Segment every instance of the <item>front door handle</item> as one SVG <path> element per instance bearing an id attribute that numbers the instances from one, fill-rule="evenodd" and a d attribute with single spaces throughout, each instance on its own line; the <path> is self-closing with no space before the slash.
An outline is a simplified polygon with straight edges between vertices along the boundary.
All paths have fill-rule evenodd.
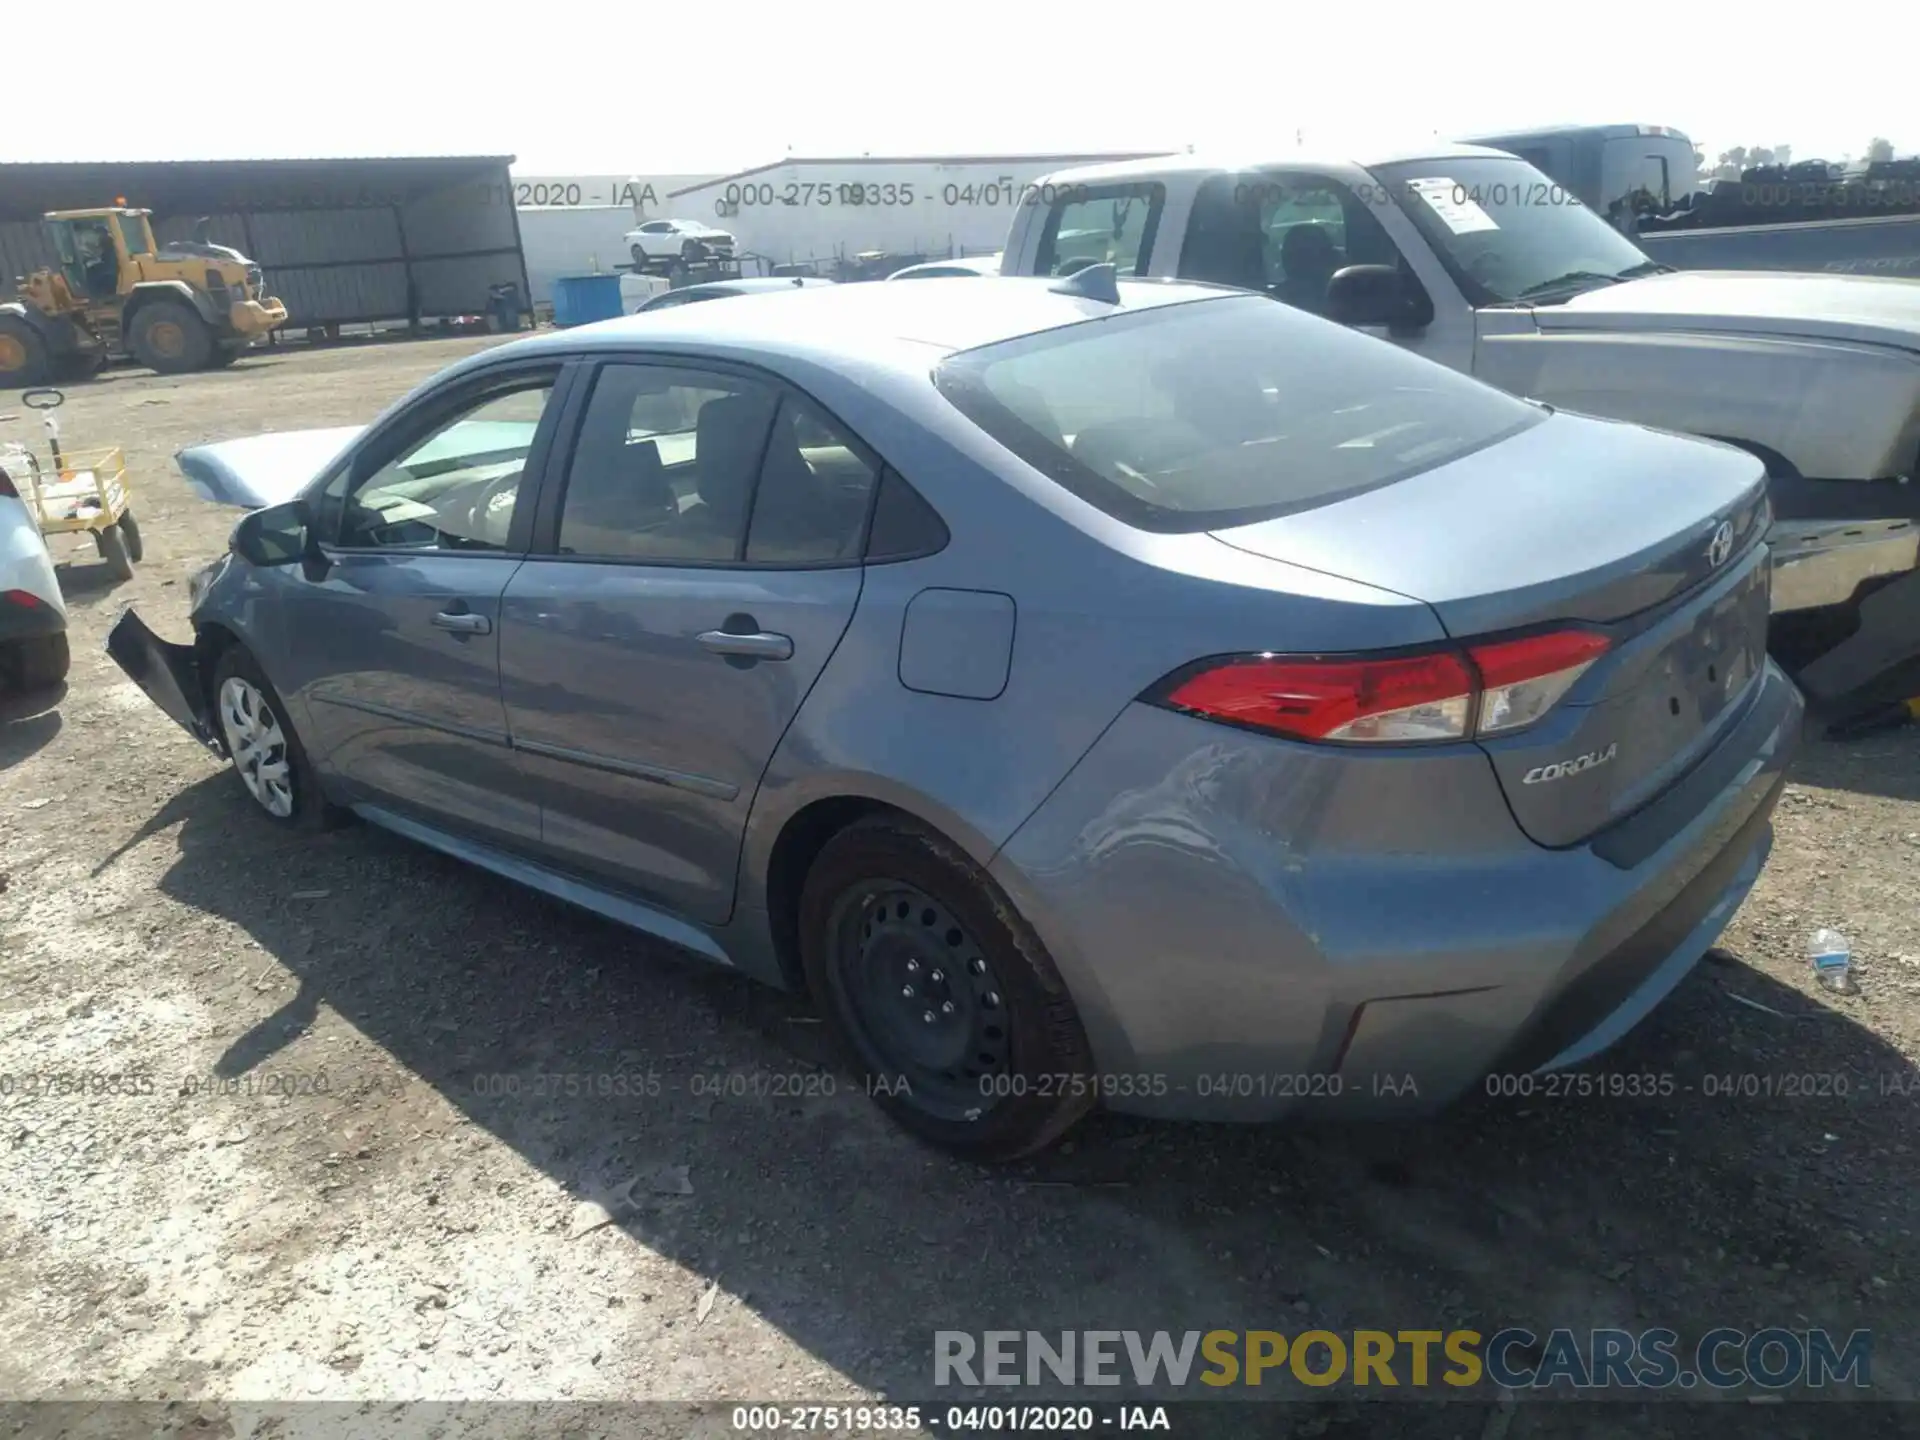
<path id="1" fill-rule="evenodd" d="M 459 634 L 485 635 L 490 633 L 492 628 L 490 620 L 487 616 L 468 612 L 440 612 L 435 615 L 432 622 L 435 627 Z"/>
<path id="2" fill-rule="evenodd" d="M 792 657 L 794 649 L 790 636 L 766 632 L 742 633 L 715 630 L 701 633 L 697 638 L 702 647 L 711 653 L 757 659 L 784 661 Z"/>

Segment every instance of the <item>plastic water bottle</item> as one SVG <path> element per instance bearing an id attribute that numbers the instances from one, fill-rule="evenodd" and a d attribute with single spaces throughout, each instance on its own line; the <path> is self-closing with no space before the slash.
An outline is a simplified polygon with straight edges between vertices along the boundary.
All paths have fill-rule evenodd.
<path id="1" fill-rule="evenodd" d="M 1808 944 L 1809 959 L 1816 978 L 1824 988 L 1846 994 L 1851 991 L 1850 962 L 1850 945 L 1844 934 L 1829 928 L 1821 928 L 1814 933 Z"/>

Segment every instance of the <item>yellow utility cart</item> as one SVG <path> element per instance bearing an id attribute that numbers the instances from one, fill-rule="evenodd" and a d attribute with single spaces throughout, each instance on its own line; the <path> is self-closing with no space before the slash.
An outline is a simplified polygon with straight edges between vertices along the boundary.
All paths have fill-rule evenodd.
<path id="1" fill-rule="evenodd" d="M 59 425 L 52 412 L 65 402 L 61 390 L 40 387 L 24 393 L 21 402 L 42 413 L 53 464 L 51 470 L 42 470 L 35 459 L 19 492 L 44 535 L 88 533 L 115 580 L 131 579 L 134 565 L 143 558 L 143 546 L 137 522 L 132 512 L 123 448 L 65 452 L 59 443 Z"/>

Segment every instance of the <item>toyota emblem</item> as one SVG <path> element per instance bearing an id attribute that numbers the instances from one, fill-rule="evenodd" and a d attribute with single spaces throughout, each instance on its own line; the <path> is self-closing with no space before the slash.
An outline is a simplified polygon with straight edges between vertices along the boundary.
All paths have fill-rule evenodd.
<path id="1" fill-rule="evenodd" d="M 1734 530 L 1730 521 L 1723 521 L 1715 531 L 1708 546 L 1707 555 L 1711 566 L 1716 569 L 1725 563 L 1731 556 L 1734 545 Z"/>

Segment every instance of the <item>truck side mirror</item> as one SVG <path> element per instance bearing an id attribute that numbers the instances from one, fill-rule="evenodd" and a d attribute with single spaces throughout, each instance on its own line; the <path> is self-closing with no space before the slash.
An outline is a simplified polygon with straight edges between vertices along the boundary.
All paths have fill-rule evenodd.
<path id="1" fill-rule="evenodd" d="M 1326 288 L 1326 317 L 1340 324 L 1352 326 L 1385 327 L 1396 331 L 1419 330 L 1433 320 L 1431 301 L 1394 266 L 1365 264 L 1343 267 L 1332 276 Z"/>

